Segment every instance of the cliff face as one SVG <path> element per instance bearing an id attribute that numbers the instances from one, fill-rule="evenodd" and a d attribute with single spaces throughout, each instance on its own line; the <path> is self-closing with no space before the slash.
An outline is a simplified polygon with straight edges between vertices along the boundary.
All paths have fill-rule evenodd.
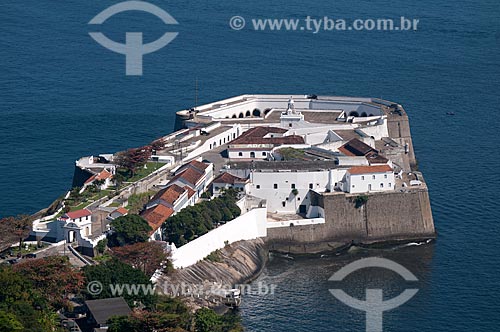
<path id="1" fill-rule="evenodd" d="M 219 288 L 230 288 L 236 284 L 243 284 L 258 276 L 265 265 L 267 261 L 268 253 L 263 240 L 259 239 L 248 241 L 241 241 L 227 246 L 216 253 L 217 258 L 217 262 L 205 260 L 199 262 L 189 267 L 177 270 L 169 274 L 161 276 L 157 281 L 157 289 L 165 293 L 172 295 L 187 296 L 181 293 L 188 289 L 195 290 L 202 296 L 193 296 L 192 299 L 200 302 L 199 305 L 208 305 L 207 302 L 213 303 L 213 299 L 210 295 L 206 296 L 211 290 Z"/>
<path id="2" fill-rule="evenodd" d="M 356 196 L 337 193 L 331 194 L 314 194 L 313 199 L 324 209 L 325 217 L 325 224 L 310 226 L 297 226 L 269 229 L 266 240 L 271 250 L 294 253 L 313 253 L 337 249 L 354 242 L 368 244 L 377 242 L 406 241 L 426 239 L 435 237 L 435 232 L 428 193 L 426 189 L 413 189 L 407 192 L 392 192 L 372 194 L 367 195 L 369 200 L 362 206 L 357 208 L 355 202 Z"/>

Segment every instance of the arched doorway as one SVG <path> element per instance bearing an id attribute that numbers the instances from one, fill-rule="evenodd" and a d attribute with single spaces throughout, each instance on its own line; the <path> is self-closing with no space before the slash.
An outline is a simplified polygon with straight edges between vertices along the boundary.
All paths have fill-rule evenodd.
<path id="1" fill-rule="evenodd" d="M 68 233 L 67 239 L 67 243 L 72 243 L 76 242 L 76 232 L 73 230 L 69 230 Z"/>
<path id="2" fill-rule="evenodd" d="M 260 110 L 256 108 L 256 109 L 253 110 L 252 115 L 256 117 L 260 117 L 261 116 L 261 112 Z"/>

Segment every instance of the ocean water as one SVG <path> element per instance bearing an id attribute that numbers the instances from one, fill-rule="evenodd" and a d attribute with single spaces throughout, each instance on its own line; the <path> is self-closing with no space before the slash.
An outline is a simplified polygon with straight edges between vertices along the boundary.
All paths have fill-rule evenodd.
<path id="1" fill-rule="evenodd" d="M 327 280 L 338 268 L 359 257 L 374 255 L 387 257 L 402 263 L 419 277 L 419 293 L 405 305 L 385 314 L 384 323 L 387 331 L 497 331 L 500 324 L 500 262 L 498 245 L 500 222 L 496 208 L 500 181 L 497 152 L 500 123 L 499 107 L 500 103 L 500 4 L 497 0 L 421 1 L 295 1 L 149 1 L 165 9 L 180 23 L 166 28 L 160 20 L 148 14 L 135 12 L 122 13 L 110 19 L 100 28 L 109 38 L 123 42 L 125 31 L 142 31 L 147 42 L 155 40 L 167 30 L 178 31 L 180 35 L 165 48 L 144 57 L 144 76 L 125 77 L 125 57 L 107 50 L 90 39 L 87 22 L 99 12 L 117 1 L 90 1 L 4 0 L 0 4 L 0 160 L 0 216 L 34 212 L 49 204 L 70 187 L 74 162 L 80 156 L 115 151 L 147 143 L 173 129 L 175 111 L 193 106 L 195 102 L 195 80 L 199 81 L 199 104 L 245 93 L 309 93 L 380 97 L 402 103 L 408 112 L 417 157 L 429 187 L 434 217 L 439 236 L 435 244 L 388 251 L 355 251 L 343 256 L 303 260 L 275 257 L 256 282 L 276 283 L 278 287 L 274 296 L 245 297 L 241 312 L 247 331 L 360 331 L 364 329 L 364 314 L 339 303 L 327 290 L 333 286 Z M 420 19 L 418 32 L 345 31 L 291 32 L 231 30 L 227 22 L 235 14 L 247 18 L 323 18 L 397 18 L 401 16 Z M 344 290 L 362 298 L 366 282 L 382 281 L 389 298 L 407 286 L 392 274 L 361 273 L 345 281 Z"/>

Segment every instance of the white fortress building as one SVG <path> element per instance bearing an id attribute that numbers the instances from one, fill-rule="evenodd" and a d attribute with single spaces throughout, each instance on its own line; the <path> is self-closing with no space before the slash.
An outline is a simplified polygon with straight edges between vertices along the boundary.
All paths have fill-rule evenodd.
<path id="1" fill-rule="evenodd" d="M 187 161 L 193 156 L 217 150 L 222 152 L 224 165 L 215 166 L 215 173 L 227 172 L 240 179 L 247 179 L 248 184 L 243 187 L 248 195 L 266 200 L 268 210 L 275 213 L 308 213 L 309 207 L 308 194 L 310 190 L 320 193 L 331 193 L 340 192 L 354 194 L 382 192 L 396 190 L 401 173 L 410 170 L 414 160 L 409 132 L 407 138 L 390 122 L 405 114 L 402 106 L 385 100 L 368 98 L 304 95 L 243 95 L 181 111 L 176 114 L 186 133 L 200 131 L 200 135 L 186 136 L 184 146 L 192 147 L 183 153 Z M 389 135 L 390 131 L 399 135 Z"/>

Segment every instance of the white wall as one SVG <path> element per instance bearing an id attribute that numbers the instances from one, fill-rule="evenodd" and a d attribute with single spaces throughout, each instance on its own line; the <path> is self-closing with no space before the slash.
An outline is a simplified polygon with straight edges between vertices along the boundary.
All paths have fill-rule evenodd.
<path id="1" fill-rule="evenodd" d="M 271 145 L 268 149 L 264 150 L 255 150 L 243 149 L 239 150 L 235 148 L 228 149 L 228 154 L 230 159 L 266 159 L 268 155 L 269 155 L 273 148 Z M 255 157 L 252 157 L 251 153 L 253 152 L 255 155 Z M 241 156 L 239 155 L 241 152 Z"/>
<path id="2" fill-rule="evenodd" d="M 395 186 L 395 180 L 393 172 L 384 173 L 362 174 L 358 174 L 352 175 L 347 172 L 346 177 L 346 182 L 347 188 L 344 190 L 350 193 L 361 193 L 368 192 L 387 191 L 394 190 Z"/>
<path id="3" fill-rule="evenodd" d="M 288 220 L 284 221 L 271 221 L 267 222 L 267 227 L 268 229 L 273 228 L 279 228 L 288 227 L 312 225 L 322 224 L 326 223 L 324 218 L 311 218 L 309 219 Z"/>
<path id="4" fill-rule="evenodd" d="M 329 183 L 329 170 L 324 171 L 308 172 L 303 171 L 301 172 L 252 172 L 250 178 L 251 184 L 247 193 L 256 197 L 262 198 L 266 200 L 268 210 L 274 212 L 288 212 L 293 213 L 297 211 L 308 191 L 311 189 L 321 192 L 326 190 Z M 299 191 L 297 196 L 292 195 L 292 184 L 295 184 L 295 188 Z M 277 189 L 273 188 L 276 183 Z M 310 188 L 309 184 L 312 184 L 312 188 Z M 285 201 L 285 206 L 282 205 Z"/>
<path id="5" fill-rule="evenodd" d="M 190 160 L 200 155 L 209 151 L 213 148 L 227 143 L 235 138 L 240 136 L 242 132 L 241 126 L 238 124 L 219 134 L 212 137 L 208 136 L 210 137 L 201 145 L 201 137 L 199 142 L 200 146 L 188 153 L 188 154 L 183 160 L 185 161 Z"/>
<path id="6" fill-rule="evenodd" d="M 230 244 L 242 240 L 250 240 L 267 236 L 266 220 L 267 216 L 267 212 L 266 208 L 257 208 L 237 218 L 182 246 L 176 249 L 172 254 L 173 264 L 175 268 L 183 268 L 193 265 L 202 260 L 212 252 L 225 247 L 226 241 Z"/>

